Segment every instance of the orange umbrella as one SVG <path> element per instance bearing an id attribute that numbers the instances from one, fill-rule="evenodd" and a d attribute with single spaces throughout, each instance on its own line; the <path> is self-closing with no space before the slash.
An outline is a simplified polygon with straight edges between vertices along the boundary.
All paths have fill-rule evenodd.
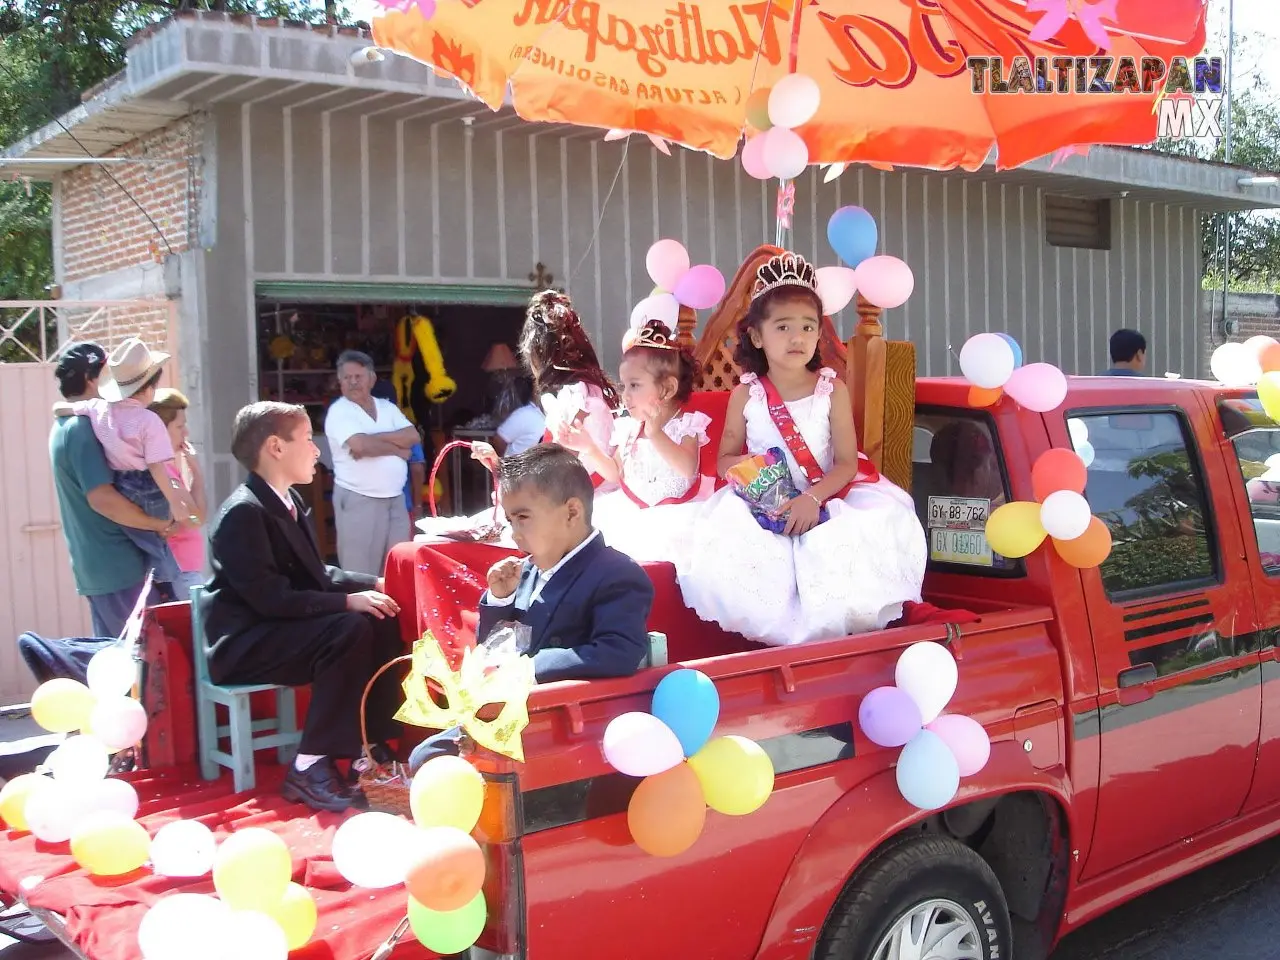
<path id="1" fill-rule="evenodd" d="M 818 82 L 822 103 L 813 119 L 798 128 L 813 162 L 862 162 L 976 170 L 995 147 L 1001 169 L 1015 166 L 1073 144 L 1150 142 L 1155 136 L 1159 81 L 1143 93 L 1082 93 L 1075 90 L 1075 71 L 1062 70 L 1069 92 L 977 93 L 969 57 L 1002 57 L 1006 81 L 1016 57 L 1047 58 L 1043 73 L 1056 80 L 1053 57 L 1106 55 L 1115 58 L 1106 75 L 1115 80 L 1129 57 L 1142 73 L 1142 57 L 1158 58 L 1162 74 L 1174 58 L 1202 51 L 1206 0 L 849 0 L 520 0 L 380 0 L 401 5 L 373 21 L 374 42 L 450 74 L 496 111 L 510 92 L 515 110 L 526 119 L 642 132 L 730 158 L 748 125 L 748 101 L 790 73 L 806 74 Z"/>

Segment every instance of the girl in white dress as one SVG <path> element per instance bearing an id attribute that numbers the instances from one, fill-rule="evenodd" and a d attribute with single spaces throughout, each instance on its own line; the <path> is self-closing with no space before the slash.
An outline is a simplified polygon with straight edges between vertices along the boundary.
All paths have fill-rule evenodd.
<path id="1" fill-rule="evenodd" d="M 594 501 L 592 522 L 602 533 L 606 542 L 639 562 L 674 561 L 685 551 L 699 507 L 697 501 L 709 494 L 715 482 L 698 474 L 699 452 L 709 441 L 707 430 L 711 420 L 706 414 L 681 410 L 692 394 L 695 366 L 692 355 L 677 344 L 676 333 L 661 320 L 651 319 L 627 333 L 620 370 L 623 403 L 630 417 L 617 420 L 608 446 L 601 445 L 585 428 L 568 428 L 557 438 L 579 454 L 587 467 L 618 487 L 610 492 L 598 493 Z"/>
<path id="2" fill-rule="evenodd" d="M 880 629 L 901 615 L 904 602 L 919 600 L 928 547 L 910 496 L 880 475 L 858 450 L 849 392 L 830 369 L 821 367 L 819 352 L 821 309 L 813 266 L 790 252 L 773 258 L 760 268 L 749 313 L 738 325 L 735 359 L 744 373 L 730 398 L 718 462 L 720 476 L 749 456 L 782 449 L 798 494 L 780 510 L 786 522 L 781 535 L 761 528 L 744 499 L 727 486 L 704 503 L 690 547 L 676 565 L 685 602 L 701 617 L 754 640 L 780 646 Z M 824 506 L 829 518 L 819 520 Z"/>

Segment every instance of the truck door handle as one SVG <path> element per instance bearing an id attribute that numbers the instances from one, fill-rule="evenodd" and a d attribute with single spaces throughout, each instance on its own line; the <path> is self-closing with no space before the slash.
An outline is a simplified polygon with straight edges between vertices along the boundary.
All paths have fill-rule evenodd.
<path id="1" fill-rule="evenodd" d="M 1121 671 L 1118 675 L 1118 687 L 1123 689 L 1154 682 L 1157 678 L 1157 673 L 1155 665 L 1150 663 L 1143 663 Z"/>

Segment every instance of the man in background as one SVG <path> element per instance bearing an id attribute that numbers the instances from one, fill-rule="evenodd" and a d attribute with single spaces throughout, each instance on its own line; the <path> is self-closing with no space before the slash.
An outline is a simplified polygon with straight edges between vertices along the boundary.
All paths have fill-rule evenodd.
<path id="1" fill-rule="evenodd" d="M 1099 375 L 1106 376 L 1144 376 L 1147 345 L 1146 337 L 1134 330 L 1122 328 L 1114 332 L 1110 338 L 1109 347 L 1111 367 Z"/>

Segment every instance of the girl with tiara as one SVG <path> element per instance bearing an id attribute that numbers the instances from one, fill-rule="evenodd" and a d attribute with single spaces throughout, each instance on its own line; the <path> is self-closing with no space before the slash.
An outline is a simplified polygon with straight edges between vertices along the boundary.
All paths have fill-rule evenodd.
<path id="1" fill-rule="evenodd" d="M 640 562 L 673 561 L 691 534 L 699 496 L 712 485 L 703 483 L 698 471 L 700 449 L 709 442 L 707 431 L 711 421 L 706 414 L 682 410 L 693 392 L 695 362 L 689 351 L 678 344 L 675 331 L 662 320 L 640 318 L 638 327 L 629 330 L 623 341 L 623 356 L 620 367 L 622 401 L 629 416 L 616 421 L 608 447 L 599 444 L 587 428 L 570 426 L 562 432 L 562 443 L 577 451 L 586 466 L 619 489 L 596 495 L 592 520 L 608 544 Z"/>
<path id="2" fill-rule="evenodd" d="M 725 487 L 703 505 L 687 552 L 677 559 L 677 574 L 686 603 L 704 619 L 768 645 L 786 645 L 880 629 L 901 616 L 904 604 L 919 600 L 928 548 L 910 496 L 882 477 L 858 450 L 849 390 L 819 358 L 822 310 L 813 267 L 800 256 L 787 252 L 760 267 L 748 314 L 738 323 L 735 359 L 743 373 L 730 398 L 717 466 L 721 477 L 758 454 L 777 459 L 781 479 L 788 471 L 796 492 L 771 518 L 763 518 L 733 489 Z"/>

